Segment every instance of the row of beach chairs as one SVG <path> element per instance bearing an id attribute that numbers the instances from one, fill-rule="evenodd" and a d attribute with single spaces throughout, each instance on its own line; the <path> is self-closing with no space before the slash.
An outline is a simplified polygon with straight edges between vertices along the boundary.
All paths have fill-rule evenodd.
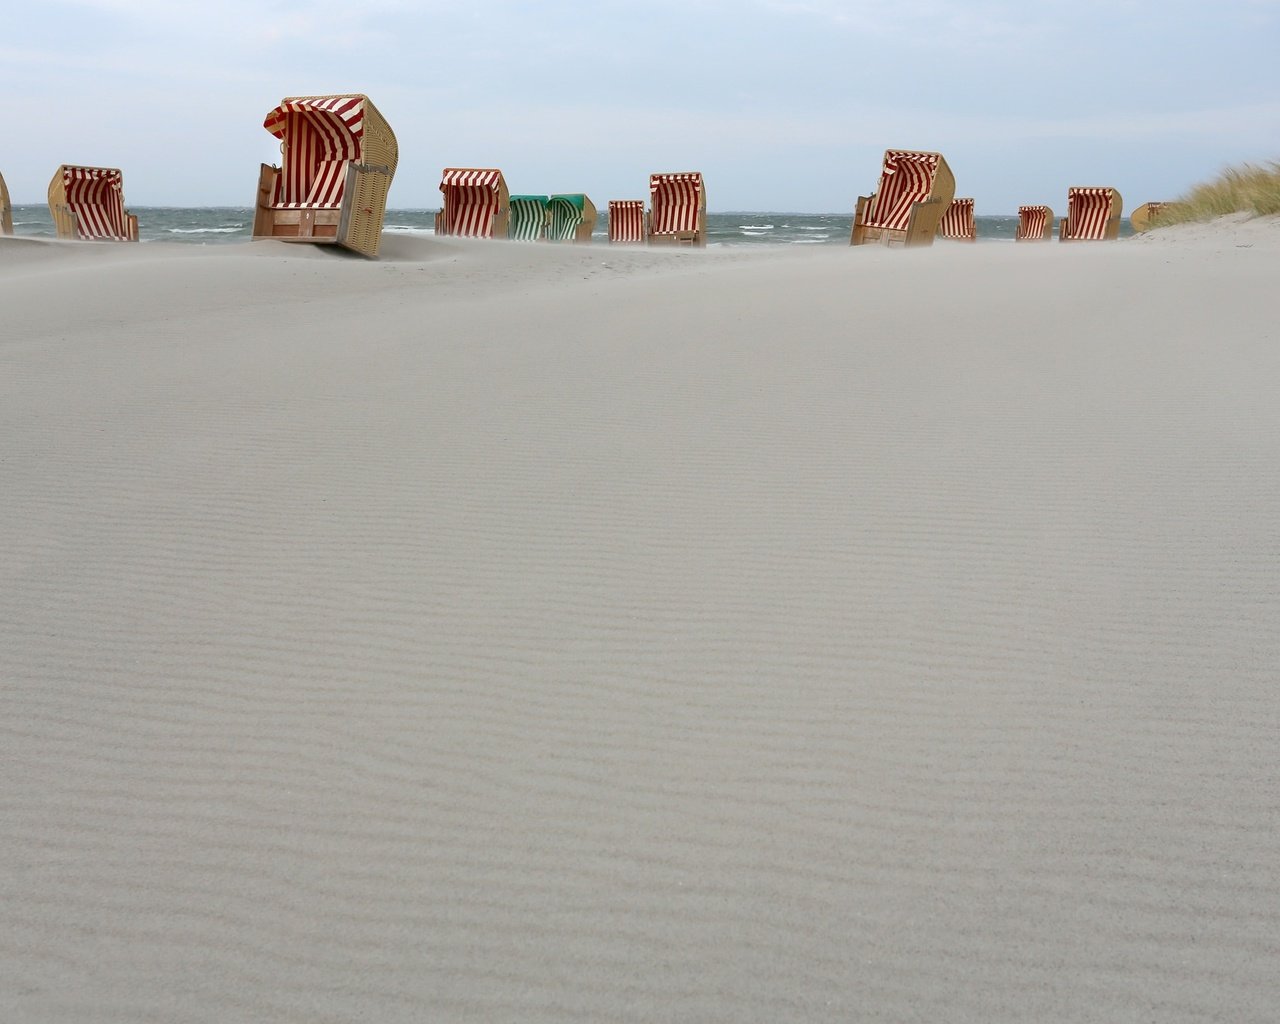
<path id="1" fill-rule="evenodd" d="M 370 257 L 377 256 L 390 185 L 398 163 L 398 143 L 389 125 L 366 95 L 286 97 L 264 119 L 264 128 L 281 142 L 281 165 L 261 165 L 253 226 L 253 238 L 336 244 Z M 974 199 L 954 197 L 955 178 L 940 152 L 887 150 L 875 193 L 857 199 L 849 244 L 930 245 L 935 237 L 975 240 Z M 445 168 L 441 178 L 442 207 L 434 222 L 437 235 L 572 243 L 590 241 L 599 215 L 587 194 L 510 195 L 501 170 L 494 168 Z M 650 174 L 648 210 L 642 199 L 611 200 L 608 205 L 608 239 L 613 243 L 706 246 L 706 184 L 698 171 Z M 138 241 L 138 220 L 125 209 L 121 170 L 64 164 L 55 172 L 47 194 L 58 238 L 87 240 Z M 1066 241 L 1118 238 L 1122 201 L 1115 188 L 1075 187 L 1068 190 L 1066 215 L 1059 222 L 1059 239 Z M 1019 207 L 1018 241 L 1051 239 L 1054 215 L 1046 205 Z M 1135 230 L 1143 231 L 1166 204 L 1148 203 L 1131 216 Z M 0 232 L 12 234 L 11 206 L 0 176 Z"/>

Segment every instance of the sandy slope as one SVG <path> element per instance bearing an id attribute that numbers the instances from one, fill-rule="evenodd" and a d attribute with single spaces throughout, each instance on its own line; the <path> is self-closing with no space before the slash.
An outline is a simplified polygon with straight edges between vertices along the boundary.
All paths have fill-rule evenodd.
<path id="1" fill-rule="evenodd" d="M 396 240 L 377 265 L 296 247 L 0 246 L 0 1019 L 18 1021 L 1273 1021 L 1280 1001 L 1280 333 L 1275 312 L 1280 230 L 1274 221 L 1190 229 L 1109 245 L 667 253 Z"/>

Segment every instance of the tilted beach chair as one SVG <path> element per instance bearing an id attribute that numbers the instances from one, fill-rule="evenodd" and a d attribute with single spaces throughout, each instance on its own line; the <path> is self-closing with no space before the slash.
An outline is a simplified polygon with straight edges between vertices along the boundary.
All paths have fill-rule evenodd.
<path id="1" fill-rule="evenodd" d="M 392 129 L 365 95 L 357 94 L 287 97 L 265 117 L 263 128 L 281 141 L 282 166 L 261 165 L 252 237 L 285 241 L 336 244 L 372 258 L 378 253 L 388 194 L 398 161 L 398 144 Z"/>
<path id="2" fill-rule="evenodd" d="M 954 197 L 955 186 L 954 177 L 942 155 L 934 152 L 886 150 L 877 189 L 871 196 L 859 196 L 856 205 L 850 240 L 851 246 L 878 242 L 888 245 L 927 246 L 932 244 L 939 222 Z"/>
<path id="3" fill-rule="evenodd" d="M 1130 215 L 1130 222 L 1133 229 L 1136 233 L 1142 233 L 1153 227 L 1162 215 L 1174 212 L 1180 204 L 1176 202 L 1148 202 L 1136 208 Z"/>
<path id="4" fill-rule="evenodd" d="M 514 195 L 509 198 L 510 209 L 509 236 L 512 240 L 537 241 L 546 239 L 548 196 Z"/>
<path id="5" fill-rule="evenodd" d="M 1094 240 L 1113 240 L 1118 238 L 1122 207 L 1122 198 L 1116 189 L 1108 187 L 1071 187 L 1068 191 L 1068 212 L 1059 225 L 1059 241 Z"/>
<path id="6" fill-rule="evenodd" d="M 706 243 L 706 194 L 702 174 L 698 172 L 651 173 L 650 180 L 650 209 L 648 239 L 649 244 L 665 244 L 704 247 Z"/>
<path id="7" fill-rule="evenodd" d="M 646 228 L 645 205 L 643 200 L 610 200 L 608 207 L 608 239 L 610 243 L 644 243 L 646 239 Z"/>
<path id="8" fill-rule="evenodd" d="M 1048 206 L 1038 205 L 1026 205 L 1018 208 L 1019 220 L 1015 241 L 1047 241 L 1051 239 L 1054 216 L 1052 211 Z"/>
<path id="9" fill-rule="evenodd" d="M 597 209 L 586 194 L 559 194 L 550 197 L 548 210 L 549 220 L 547 235 L 548 241 L 557 242 L 590 243 L 597 219 Z"/>
<path id="10" fill-rule="evenodd" d="M 61 165 L 54 175 L 48 188 L 48 201 L 58 238 L 98 241 L 138 241 L 138 219 L 125 209 L 122 186 L 122 173 L 119 169 L 70 165 Z"/>
<path id="11" fill-rule="evenodd" d="M 436 235 L 483 238 L 507 238 L 509 233 L 510 211 L 510 195 L 501 171 L 493 168 L 447 168 L 443 171 L 440 189 L 443 195 L 443 206 L 436 218 Z"/>
<path id="12" fill-rule="evenodd" d="M 952 201 L 939 223 L 938 230 L 939 237 L 972 242 L 976 240 L 976 229 L 974 215 L 974 198 L 960 198 Z"/>
<path id="13" fill-rule="evenodd" d="M 3 176 L 0 174 L 0 235 L 13 235 L 12 208 L 8 191 Z"/>

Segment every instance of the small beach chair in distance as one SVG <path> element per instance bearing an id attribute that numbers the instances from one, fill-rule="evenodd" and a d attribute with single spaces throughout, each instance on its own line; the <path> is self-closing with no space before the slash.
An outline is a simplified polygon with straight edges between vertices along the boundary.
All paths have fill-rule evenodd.
<path id="1" fill-rule="evenodd" d="M 650 209 L 647 242 L 651 245 L 672 245 L 706 247 L 706 193 L 702 174 L 698 172 L 672 172 L 650 174 Z"/>
<path id="2" fill-rule="evenodd" d="M 941 238 L 971 242 L 976 241 L 976 231 L 973 198 L 959 198 L 951 202 L 939 223 L 938 234 Z"/>
<path id="3" fill-rule="evenodd" d="M 608 242 L 621 244 L 635 243 L 644 244 L 646 240 L 646 226 L 645 205 L 643 200 L 610 200 L 608 206 Z"/>
<path id="4" fill-rule="evenodd" d="M 585 194 L 558 194 L 550 197 L 548 208 L 548 218 L 547 239 L 552 242 L 590 243 L 598 216 L 595 206 Z"/>
<path id="5" fill-rule="evenodd" d="M 503 239 L 509 237 L 510 215 L 510 195 L 501 171 L 495 168 L 444 168 L 440 185 L 443 198 L 442 208 L 436 219 L 436 234 L 443 236 Z"/>
<path id="6" fill-rule="evenodd" d="M 0 235 L 13 235 L 12 207 L 10 198 L 4 178 L 0 174 Z"/>
<path id="7" fill-rule="evenodd" d="M 939 223 L 954 197 L 955 185 L 954 177 L 941 153 L 920 151 L 886 150 L 877 189 L 871 196 L 858 196 L 850 238 L 850 245 L 877 243 L 907 246 L 929 246 L 933 242 Z"/>
<path id="8" fill-rule="evenodd" d="M 1067 212 L 1059 226 L 1059 241 L 1114 240 L 1118 238 L 1122 207 L 1122 199 L 1118 191 L 1111 187 L 1069 187 Z"/>
<path id="9" fill-rule="evenodd" d="M 1148 202 L 1137 207 L 1130 215 L 1130 222 L 1135 233 L 1143 233 L 1153 227 L 1162 215 L 1172 212 L 1180 205 L 1176 202 Z"/>
<path id="10" fill-rule="evenodd" d="M 1054 216 L 1050 207 L 1042 205 L 1025 205 L 1018 208 L 1019 219 L 1015 241 L 1051 241 Z"/>
<path id="11" fill-rule="evenodd" d="M 369 99 L 360 93 L 335 95 L 288 97 L 267 114 L 262 126 L 281 142 L 282 166 L 261 165 L 253 230 L 253 238 L 338 245 L 373 259 L 378 253 L 388 194 L 398 161 L 398 142 L 389 125 Z"/>
<path id="12" fill-rule="evenodd" d="M 138 219 L 124 208 L 122 173 L 119 169 L 76 165 L 61 165 L 55 173 L 48 188 L 48 201 L 57 237 L 61 239 L 96 241 L 138 241 Z"/>
<path id="13" fill-rule="evenodd" d="M 510 215 L 508 237 L 514 240 L 527 241 L 540 241 L 546 239 L 548 196 L 513 195 L 509 197 Z"/>

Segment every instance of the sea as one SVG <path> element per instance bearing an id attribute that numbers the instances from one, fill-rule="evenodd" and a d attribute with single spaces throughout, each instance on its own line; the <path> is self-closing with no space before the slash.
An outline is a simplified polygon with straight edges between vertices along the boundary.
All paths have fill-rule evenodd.
<path id="1" fill-rule="evenodd" d="M 805 214 L 778 212 L 708 212 L 708 246 L 797 245 L 848 245 L 853 211 L 843 213 Z M 138 218 L 141 242 L 163 241 L 202 245 L 232 244 L 250 240 L 253 210 L 246 207 L 129 207 Z M 433 236 L 435 209 L 388 209 L 384 222 L 384 232 Z M 53 223 L 47 205 L 13 206 L 15 235 L 31 237 L 54 237 Z M 1018 219 L 1016 215 L 974 217 L 978 242 L 1011 242 L 1015 238 Z M 600 242 L 607 242 L 607 215 L 602 211 L 593 237 Z M 1120 228 L 1123 236 L 1132 232 L 1126 219 Z"/>

